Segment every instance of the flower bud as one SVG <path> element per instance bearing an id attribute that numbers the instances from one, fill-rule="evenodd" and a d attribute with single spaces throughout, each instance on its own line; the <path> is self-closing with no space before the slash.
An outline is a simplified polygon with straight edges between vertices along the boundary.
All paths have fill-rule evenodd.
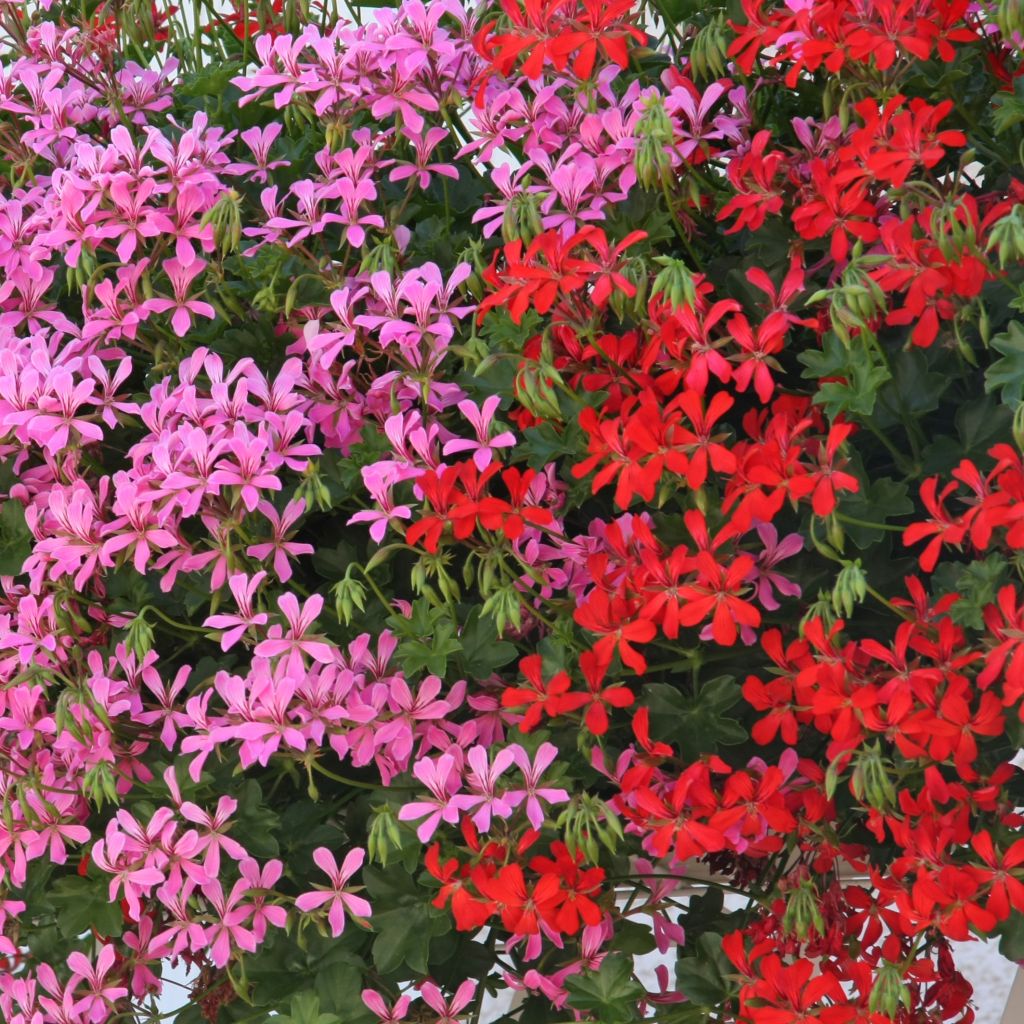
<path id="1" fill-rule="evenodd" d="M 830 629 L 837 619 L 832 607 L 831 594 L 827 591 L 819 591 L 816 601 L 810 604 L 800 621 L 799 632 L 802 637 L 805 628 L 808 623 L 815 620 L 821 620 L 826 629 Z"/>
<path id="2" fill-rule="evenodd" d="M 295 497 L 300 497 L 305 500 L 307 509 L 315 508 L 322 511 L 329 511 L 333 506 L 333 501 L 328 487 L 319 474 L 319 466 L 317 460 L 310 460 L 303 474 L 302 480 L 296 491 Z"/>
<path id="3" fill-rule="evenodd" d="M 118 23 L 121 33 L 137 46 L 143 48 L 155 42 L 156 27 L 153 15 L 154 5 L 151 0 L 129 0 L 120 9 L 118 13 Z"/>
<path id="4" fill-rule="evenodd" d="M 896 802 L 896 793 L 885 762 L 881 754 L 879 743 L 877 741 L 869 747 L 860 748 L 854 756 L 851 778 L 851 789 L 856 798 L 869 806 L 881 811 L 893 806 Z"/>
<path id="5" fill-rule="evenodd" d="M 351 625 L 357 609 L 361 614 L 365 609 L 366 589 L 361 582 L 347 574 L 343 579 L 334 584 L 332 589 L 334 596 L 336 614 L 339 622 L 345 625 Z"/>
<path id="6" fill-rule="evenodd" d="M 866 597 L 866 577 L 862 568 L 860 558 L 855 561 L 845 563 L 837 577 L 832 594 L 832 604 L 836 614 L 849 618 L 857 605 L 861 603 Z"/>
<path id="7" fill-rule="evenodd" d="M 134 617 L 128 628 L 125 640 L 126 649 L 135 655 L 140 662 L 151 649 L 154 635 L 152 627 L 146 618 L 144 609 Z"/>
<path id="8" fill-rule="evenodd" d="M 109 764 L 105 762 L 97 762 L 85 774 L 82 784 L 83 791 L 98 810 L 106 802 L 116 805 L 120 799 L 117 791 L 116 780 Z"/>
<path id="9" fill-rule="evenodd" d="M 1012 433 L 1015 443 L 1020 450 L 1024 453 L 1024 403 L 1019 403 L 1014 412 L 1012 426 Z"/>
<path id="10" fill-rule="evenodd" d="M 380 805 L 372 808 L 373 816 L 368 830 L 367 851 L 369 858 L 386 867 L 391 853 L 402 848 L 402 838 L 398 823 L 391 807 L 387 805 Z"/>
<path id="11" fill-rule="evenodd" d="M 819 908 L 820 898 L 811 880 L 807 879 L 801 882 L 799 886 L 790 892 L 786 902 L 786 907 L 783 917 L 783 927 L 787 933 L 794 935 L 803 942 L 813 934 L 822 935 L 825 930 L 825 922 Z"/>
<path id="12" fill-rule="evenodd" d="M 499 634 L 504 632 L 507 626 L 511 625 L 516 630 L 521 629 L 522 624 L 521 611 L 521 599 L 519 593 L 511 582 L 496 588 L 485 601 L 481 610 L 481 617 L 489 616 L 494 620 Z"/>
<path id="13" fill-rule="evenodd" d="M 986 251 L 996 250 L 998 261 L 1001 269 L 1024 260 L 1024 204 L 1014 204 L 1010 212 L 995 222 L 991 229 Z"/>
<path id="14" fill-rule="evenodd" d="M 661 95 L 653 95 L 645 99 L 643 113 L 638 121 L 636 131 L 639 142 L 634 157 L 637 178 L 644 187 L 649 189 L 660 186 L 671 166 L 668 148 L 674 141 L 674 129 Z"/>
<path id="15" fill-rule="evenodd" d="M 696 291 L 692 272 L 683 260 L 666 256 L 658 256 L 652 261 L 663 268 L 655 278 L 651 290 L 652 295 L 663 294 L 674 309 L 694 305 L 696 301 Z"/>
<path id="16" fill-rule="evenodd" d="M 524 189 L 512 195 L 506 204 L 502 224 L 502 235 L 507 244 L 520 239 L 526 245 L 544 230 L 537 195 Z"/>
<path id="17" fill-rule="evenodd" d="M 1010 41 L 1015 37 L 1024 34 L 1024 0 L 998 0 L 996 7 L 996 23 L 1004 40 Z"/>
<path id="18" fill-rule="evenodd" d="M 241 196 L 235 189 L 228 189 L 202 217 L 201 225 L 213 225 L 214 240 L 222 260 L 237 249 L 241 241 L 242 224 L 241 219 Z"/>
<path id="19" fill-rule="evenodd" d="M 389 275 L 393 275 L 397 272 L 399 265 L 397 251 L 390 237 L 386 237 L 367 251 L 360 263 L 360 272 L 369 274 L 379 271 L 386 271 Z"/>
<path id="20" fill-rule="evenodd" d="M 895 1018 L 901 1006 L 908 1011 L 912 1008 L 911 996 L 899 964 L 883 960 L 876 969 L 875 980 L 869 999 L 869 1012 L 881 1014 L 889 1018 Z"/>
<path id="21" fill-rule="evenodd" d="M 690 54 L 690 64 L 696 78 L 705 80 L 725 77 L 729 41 L 726 29 L 725 13 L 720 13 L 698 32 L 692 43 Z"/>
<path id="22" fill-rule="evenodd" d="M 826 522 L 826 533 L 828 542 L 837 552 L 843 553 L 845 545 L 845 532 L 837 516 L 834 514 L 829 516 Z"/>

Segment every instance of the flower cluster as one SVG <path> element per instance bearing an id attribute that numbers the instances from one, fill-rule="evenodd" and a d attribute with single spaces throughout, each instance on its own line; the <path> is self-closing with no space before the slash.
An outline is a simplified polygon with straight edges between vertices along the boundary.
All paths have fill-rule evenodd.
<path id="1" fill-rule="evenodd" d="M 12 1024 L 105 1024 L 119 1019 L 484 1024 L 496 993 L 506 1020 L 747 1024 L 971 1024 L 975 1010 L 950 942 L 997 938 L 1007 958 L 1024 962 L 1024 845 L 1016 754 L 1024 720 L 1024 166 L 1018 140 L 1024 26 L 1017 3 L 762 0 L 691 6 L 588 0 L 412 0 L 377 8 L 286 0 L 38 2 L 0 5 L 0 1012 Z M 653 974 L 634 958 L 657 951 Z"/>

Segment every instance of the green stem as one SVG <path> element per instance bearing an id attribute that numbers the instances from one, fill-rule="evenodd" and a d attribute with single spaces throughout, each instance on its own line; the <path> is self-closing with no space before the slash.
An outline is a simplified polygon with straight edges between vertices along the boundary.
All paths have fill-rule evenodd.
<path id="1" fill-rule="evenodd" d="M 151 611 L 155 614 L 168 625 L 174 628 L 185 632 L 205 634 L 208 632 L 208 628 L 180 622 L 168 616 L 155 606 L 147 605 L 140 610 L 139 615 L 145 615 L 146 611 Z"/>
<path id="2" fill-rule="evenodd" d="M 889 524 L 866 521 L 843 513 L 836 512 L 835 515 L 838 520 L 849 525 L 891 532 L 902 533 L 905 527 Z"/>
<path id="3" fill-rule="evenodd" d="M 394 607 L 390 604 L 381 590 L 368 572 L 362 565 L 358 565 L 357 567 L 364 577 L 382 606 L 389 615 L 394 614 Z"/>
<path id="4" fill-rule="evenodd" d="M 672 223 L 676 233 L 698 272 L 703 270 L 701 262 L 697 256 L 688 237 L 682 227 L 665 175 L 663 173 L 661 182 L 662 186 L 662 193 L 669 207 Z"/>
<path id="5" fill-rule="evenodd" d="M 900 470 L 908 475 L 917 476 L 917 473 L 911 474 L 906 457 L 884 433 L 869 420 L 864 420 L 863 424 L 886 448 L 893 457 L 895 464 Z"/>

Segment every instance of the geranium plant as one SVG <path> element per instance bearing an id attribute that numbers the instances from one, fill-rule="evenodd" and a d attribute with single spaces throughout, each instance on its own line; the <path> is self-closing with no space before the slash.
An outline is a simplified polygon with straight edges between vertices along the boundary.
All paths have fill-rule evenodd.
<path id="1" fill-rule="evenodd" d="M 974 1009 L 951 942 L 994 938 L 1011 961 L 1024 959 L 1024 788 L 1016 766 L 1024 702 L 1024 15 L 1018 0 L 751 0 L 723 5 L 688 0 L 412 0 L 376 8 L 314 0 L 3 0 L 0 18 L 0 1010 L 9 1024 L 105 1024 L 120 1021 L 327 1024 L 593 1021 L 602 1024 L 971 1024 Z"/>

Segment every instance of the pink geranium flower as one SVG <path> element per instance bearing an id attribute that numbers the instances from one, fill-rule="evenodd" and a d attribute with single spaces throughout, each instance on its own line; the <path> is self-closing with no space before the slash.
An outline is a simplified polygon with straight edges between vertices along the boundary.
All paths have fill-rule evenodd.
<path id="1" fill-rule="evenodd" d="M 296 908 L 307 913 L 327 904 L 327 919 L 333 937 L 341 936 L 345 926 L 346 912 L 358 920 L 371 917 L 371 907 L 367 901 L 346 888 L 349 879 L 362 867 L 365 857 L 365 850 L 357 847 L 348 852 L 339 868 L 332 853 L 325 847 L 319 847 L 314 851 L 313 860 L 327 875 L 330 881 L 330 887 L 317 886 L 317 890 L 300 895 L 296 900 Z"/>

